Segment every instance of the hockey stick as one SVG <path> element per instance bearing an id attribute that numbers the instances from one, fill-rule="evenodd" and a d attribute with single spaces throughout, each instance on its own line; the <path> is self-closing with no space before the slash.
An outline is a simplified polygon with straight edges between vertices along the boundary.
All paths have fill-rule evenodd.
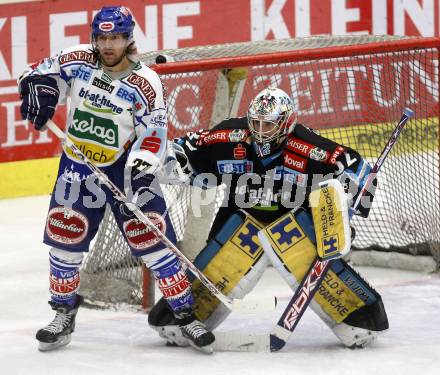
<path id="1" fill-rule="evenodd" d="M 270 335 L 270 351 L 276 351 L 282 349 L 293 332 L 306 309 L 310 303 L 319 287 L 332 263 L 332 260 L 321 260 L 317 257 L 312 264 L 308 272 L 297 289 L 294 295 L 287 305 L 277 324 L 272 331 Z M 388 154 L 397 140 L 408 120 L 414 115 L 412 109 L 404 108 L 402 116 L 379 157 L 375 163 L 364 185 L 351 209 L 352 212 L 355 212 L 372 183 Z"/>
<path id="2" fill-rule="evenodd" d="M 237 331 L 227 332 L 215 332 L 216 337 L 215 348 L 216 351 L 245 351 L 249 352 L 264 351 L 278 351 L 283 348 L 292 334 L 323 280 L 333 260 L 321 260 L 317 257 L 310 267 L 306 275 L 296 290 L 277 323 L 270 334 L 251 334 Z M 402 116 L 379 157 L 373 167 L 351 210 L 355 212 L 365 194 L 368 190 L 388 154 L 397 140 L 408 120 L 414 115 L 411 109 L 405 108 Z"/>
<path id="3" fill-rule="evenodd" d="M 230 310 L 238 310 L 243 311 L 250 310 L 246 307 L 247 301 L 236 300 L 224 295 L 193 263 L 164 235 L 142 211 L 136 206 L 131 203 L 129 208 L 133 213 L 137 219 L 153 230 L 162 243 L 166 245 L 177 257 L 210 292 L 217 298 Z M 83 161 L 98 179 L 102 183 L 108 187 L 113 194 L 114 198 L 126 204 L 128 203 L 126 195 L 111 181 L 106 174 L 102 171 L 89 159 L 83 153 L 73 142 L 52 120 L 48 120 L 46 125 L 60 140 L 64 144 L 71 149 L 74 154 Z M 253 304 L 253 310 L 257 306 Z M 273 304 L 275 307 L 275 298 Z"/>

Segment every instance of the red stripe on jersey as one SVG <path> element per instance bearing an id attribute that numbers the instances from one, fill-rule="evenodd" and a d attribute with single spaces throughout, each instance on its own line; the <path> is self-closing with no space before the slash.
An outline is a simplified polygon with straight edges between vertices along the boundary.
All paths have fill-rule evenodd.
<path id="1" fill-rule="evenodd" d="M 228 130 L 220 130 L 216 131 L 210 132 L 206 134 L 202 133 L 201 138 L 201 142 L 206 145 L 223 142 L 229 142 L 229 135 L 230 131 Z"/>

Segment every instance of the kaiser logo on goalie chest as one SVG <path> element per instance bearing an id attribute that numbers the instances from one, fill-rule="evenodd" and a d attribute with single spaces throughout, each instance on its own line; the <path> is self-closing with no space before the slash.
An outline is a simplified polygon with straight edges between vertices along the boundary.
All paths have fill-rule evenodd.
<path id="1" fill-rule="evenodd" d="M 309 151 L 312 147 L 313 146 L 308 143 L 300 140 L 294 139 L 289 139 L 287 142 L 287 146 L 294 151 L 303 156 L 307 156 L 309 155 Z"/>
<path id="2" fill-rule="evenodd" d="M 128 221 L 123 224 L 123 228 L 130 246 L 137 250 L 142 250 L 146 249 L 155 245 L 160 241 L 156 233 L 139 220 L 135 218 Z M 161 233 L 165 234 L 166 230 L 166 223 L 162 215 L 156 212 L 148 212 L 145 214 L 160 231 Z"/>
<path id="3" fill-rule="evenodd" d="M 229 133 L 225 130 L 221 130 L 219 131 L 207 132 L 206 134 L 202 134 L 202 142 L 207 145 L 216 143 L 227 142 Z"/>
<path id="4" fill-rule="evenodd" d="M 56 207 L 49 211 L 46 227 L 46 233 L 51 239 L 57 242 L 67 244 L 73 244 L 80 243 L 86 236 L 88 232 L 88 221 L 86 217 L 80 213 L 76 211 L 62 207 Z"/>

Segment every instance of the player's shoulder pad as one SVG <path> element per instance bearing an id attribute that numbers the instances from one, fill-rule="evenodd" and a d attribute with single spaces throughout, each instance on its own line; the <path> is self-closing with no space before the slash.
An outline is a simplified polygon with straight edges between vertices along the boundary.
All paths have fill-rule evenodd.
<path id="1" fill-rule="evenodd" d="M 285 146 L 285 150 L 320 162 L 327 162 L 332 150 L 333 150 L 332 145 L 326 142 L 327 140 L 319 135 L 312 129 L 306 127 L 300 124 L 296 124 L 294 131 L 288 134 Z"/>
<path id="2" fill-rule="evenodd" d="M 82 44 L 64 49 L 59 53 L 58 59 L 61 66 L 74 63 L 87 63 L 93 65 L 97 65 L 97 60 L 95 55 L 93 51 L 92 45 L 88 44 Z"/>
<path id="3" fill-rule="evenodd" d="M 150 80 L 152 84 L 155 84 L 160 83 L 160 79 L 158 74 L 152 69 L 143 62 L 139 60 L 139 61 L 135 62 L 135 64 L 132 70 L 132 73 L 134 73 L 145 78 Z"/>
<path id="4" fill-rule="evenodd" d="M 246 141 L 250 134 L 247 124 L 247 118 L 230 118 L 224 120 L 217 125 L 211 129 L 206 131 L 202 131 L 200 134 L 199 144 L 204 144 L 206 145 L 216 143 L 235 143 L 242 142 Z"/>
<path id="5" fill-rule="evenodd" d="M 314 139 L 324 139 L 323 137 L 319 135 L 319 132 L 302 124 L 298 123 L 297 123 L 294 128 L 293 132 L 290 133 L 288 137 L 292 138 L 293 137 L 294 137 L 302 139 L 307 139 L 309 138 L 313 140 Z"/>
<path id="6" fill-rule="evenodd" d="M 349 149 L 349 148 L 339 144 L 332 140 L 324 137 L 317 133 L 315 130 L 300 124 L 296 124 L 294 131 L 289 136 L 286 145 L 287 148 L 296 153 L 303 154 L 313 159 L 331 164 L 335 164 L 337 159 Z"/>
<path id="7" fill-rule="evenodd" d="M 163 91 L 162 83 L 157 73 L 151 69 L 141 61 L 138 61 L 134 67 L 130 75 L 124 79 L 131 87 L 135 88 L 140 95 L 149 103 L 150 108 L 154 108 L 156 97 L 158 93 Z"/>

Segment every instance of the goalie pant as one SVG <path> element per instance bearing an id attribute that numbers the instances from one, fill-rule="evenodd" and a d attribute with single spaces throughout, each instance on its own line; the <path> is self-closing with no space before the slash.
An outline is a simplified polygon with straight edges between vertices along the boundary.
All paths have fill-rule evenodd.
<path id="1" fill-rule="evenodd" d="M 101 186 L 86 165 L 72 161 L 63 153 L 60 162 L 57 180 L 51 198 L 44 234 L 44 243 L 50 246 L 50 287 L 51 301 L 57 304 L 73 306 L 76 304 L 80 281 L 79 269 L 82 261 L 82 253 L 88 251 L 91 241 L 97 233 L 108 203 L 113 213 L 116 222 L 134 256 L 142 258 L 147 267 L 153 272 L 159 287 L 174 313 L 180 316 L 192 313 L 193 300 L 190 283 L 177 258 L 157 237 L 155 233 L 133 216 L 128 218 L 120 210 L 111 193 L 105 186 Z M 159 184 L 154 180 L 140 199 L 140 208 L 171 241 L 175 242 L 175 234 L 165 206 Z M 123 188 L 125 157 L 121 157 L 113 166 L 101 169 L 119 188 Z M 132 187 L 135 192 L 141 187 L 145 190 L 144 181 L 134 179 Z"/>
<path id="2" fill-rule="evenodd" d="M 294 291 L 316 256 L 316 249 L 313 244 L 314 234 L 311 218 L 305 210 L 298 210 L 289 225 L 292 231 L 297 226 L 303 234 L 297 243 L 302 245 L 288 248 L 280 258 L 279 253 L 262 248 L 253 234 L 265 227 L 243 211 L 236 212 L 213 237 L 196 258 L 194 264 L 201 269 L 214 284 L 223 287 L 223 292 L 233 298 L 241 299 L 252 290 L 270 262 Z M 382 331 L 388 329 L 388 321 L 380 295 L 354 270 L 343 259 L 333 261 L 332 266 L 311 303 L 311 308 L 331 329 L 343 344 L 349 347 L 367 345 Z M 195 298 L 195 312 L 197 317 L 205 323 L 208 329 L 215 329 L 231 312 L 211 295 L 196 279 L 193 283 L 193 291 Z M 164 338 L 171 344 L 186 345 L 185 340 L 179 336 L 175 321 L 171 312 L 164 301 L 160 300 L 149 313 L 149 324 Z M 257 251 L 251 254 L 251 243 L 255 243 Z M 287 220 L 283 216 L 280 220 Z"/>

